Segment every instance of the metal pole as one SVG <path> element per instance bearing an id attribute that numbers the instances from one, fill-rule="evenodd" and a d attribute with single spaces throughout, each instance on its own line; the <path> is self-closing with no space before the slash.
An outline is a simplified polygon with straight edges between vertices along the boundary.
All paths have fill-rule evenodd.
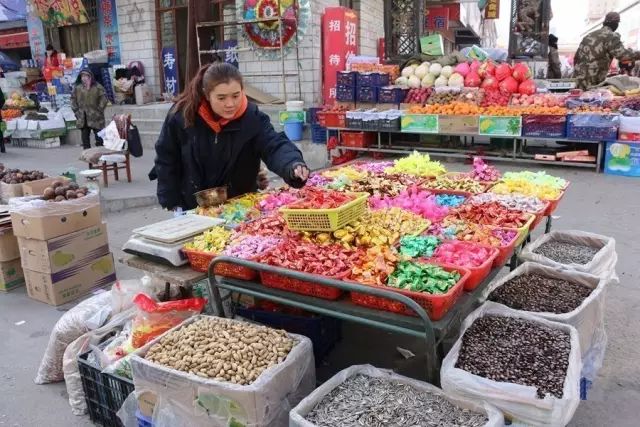
<path id="1" fill-rule="evenodd" d="M 298 83 L 299 95 L 301 101 L 303 97 L 302 93 L 301 72 L 302 68 L 300 64 L 299 53 L 299 16 L 296 14 L 295 22 L 296 26 L 296 31 L 295 35 L 296 39 L 296 58 Z M 300 10 L 299 5 L 297 5 L 296 10 L 298 11 Z M 296 4 L 299 2 L 296 0 Z"/>
<path id="2" fill-rule="evenodd" d="M 203 66 L 202 65 L 201 56 L 201 50 L 200 35 L 199 28 L 200 27 L 196 26 L 196 33 L 197 45 L 198 57 L 199 67 Z"/>
<path id="3" fill-rule="evenodd" d="M 280 16 L 281 11 L 280 4 L 280 0 L 278 0 L 277 4 L 278 8 L 279 26 L 279 32 L 280 50 L 282 75 L 283 91 L 284 98 L 285 104 L 288 100 L 286 85 L 286 80 L 284 76 L 285 72 L 285 60 L 284 56 L 283 35 L 283 28 L 284 22 L 281 15 Z"/>

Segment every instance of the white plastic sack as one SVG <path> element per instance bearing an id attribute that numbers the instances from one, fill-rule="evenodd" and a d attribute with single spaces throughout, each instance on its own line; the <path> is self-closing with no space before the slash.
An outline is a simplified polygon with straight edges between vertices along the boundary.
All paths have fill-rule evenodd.
<path id="1" fill-rule="evenodd" d="M 103 140 L 104 147 L 110 150 L 116 151 L 120 151 L 124 149 L 126 141 L 125 139 L 121 139 L 116 123 L 112 120 L 106 127 L 98 132 L 98 136 L 100 136 Z"/>
<path id="2" fill-rule="evenodd" d="M 89 345 L 96 345 L 107 335 L 122 328 L 124 324 L 131 320 L 135 314 L 135 309 L 129 310 L 115 315 L 108 323 L 101 327 L 83 335 L 71 343 L 64 352 L 63 364 L 64 378 L 71 408 L 74 415 L 82 415 L 87 412 L 87 408 L 77 361 L 78 357 L 83 353 L 89 350 Z M 109 300 L 105 301 L 110 310 Z M 108 297 L 110 293 L 105 293 Z"/>
<path id="3" fill-rule="evenodd" d="M 107 291 L 94 296 L 80 303 L 62 315 L 53 328 L 49 341 L 35 379 L 35 384 L 45 384 L 64 380 L 63 367 L 63 355 L 68 345 L 93 328 L 94 329 L 98 326 L 96 320 L 100 318 L 104 321 L 112 310 L 109 303 L 110 295 Z"/>
<path id="4" fill-rule="evenodd" d="M 558 427 L 566 425 L 572 418 L 580 402 L 579 385 L 582 366 L 580 354 L 580 345 L 577 331 L 574 327 L 540 318 L 490 302 L 486 302 L 466 318 L 461 331 L 461 335 L 443 361 L 441 369 L 441 384 L 444 391 L 454 393 L 468 399 L 483 399 L 492 404 L 515 421 L 538 426 Z M 570 333 L 571 348 L 568 368 L 561 399 L 548 395 L 543 399 L 537 398 L 537 387 L 495 381 L 475 375 L 455 367 L 462 343 L 462 336 L 475 320 L 488 315 L 505 316 L 528 320 Z"/>
<path id="5" fill-rule="evenodd" d="M 615 271 L 617 260 L 617 255 L 615 247 L 615 240 L 609 237 L 592 233 L 576 230 L 558 230 L 543 235 L 533 242 L 524 247 L 519 257 L 522 261 L 529 261 L 549 266 L 560 269 L 567 269 L 587 273 L 606 278 L 614 282 L 618 283 L 618 277 Z M 533 252 L 541 245 L 552 240 L 568 243 L 573 243 L 597 248 L 601 248 L 590 262 L 586 264 L 562 264 Z"/>
<path id="6" fill-rule="evenodd" d="M 165 282 L 157 279 L 153 279 L 149 276 L 145 275 L 140 280 L 119 280 L 114 283 L 111 289 L 111 296 L 112 312 L 115 314 L 129 309 L 134 306 L 133 299 L 138 293 L 143 293 L 157 300 L 159 294 L 165 292 Z"/>
<path id="7" fill-rule="evenodd" d="M 50 203 L 40 198 L 28 197 L 18 197 L 10 199 L 9 204 L 9 208 L 10 212 L 15 212 L 30 218 L 39 218 L 57 215 L 68 215 L 84 211 L 100 205 L 100 198 L 97 191 L 92 191 L 84 197 L 79 199 L 73 199 L 57 203 Z"/>
<path id="8" fill-rule="evenodd" d="M 487 415 L 488 421 L 483 427 L 504 427 L 504 419 L 502 413 L 493 406 L 483 401 L 475 399 L 471 400 L 460 397 L 444 392 L 440 389 L 430 384 L 400 375 L 388 370 L 379 369 L 371 365 L 354 365 L 339 372 L 316 389 L 299 403 L 289 414 L 289 427 L 315 427 L 313 423 L 309 422 L 305 418 L 331 391 L 351 377 L 361 374 L 376 378 L 383 378 L 409 385 L 419 390 L 435 394 L 443 397 L 458 407 Z"/>
<path id="9" fill-rule="evenodd" d="M 593 289 L 590 295 L 584 300 L 580 306 L 571 312 L 562 314 L 558 314 L 546 312 L 530 312 L 519 310 L 530 315 L 541 317 L 545 319 L 570 325 L 576 328 L 579 336 L 583 363 L 583 372 L 589 372 L 588 379 L 593 380 L 603 361 L 607 340 L 604 324 L 604 320 L 606 289 L 608 283 L 606 279 L 584 273 L 567 270 L 560 270 L 534 263 L 526 262 L 507 275 L 491 283 L 483 293 L 483 301 L 487 299 L 492 292 L 515 277 L 527 274 L 540 274 L 547 277 L 578 283 Z M 585 359 L 589 352 L 591 357 Z"/>
<path id="10" fill-rule="evenodd" d="M 153 421 L 154 427 L 228 427 L 234 418 L 238 424 L 247 427 L 285 427 L 288 423 L 289 411 L 315 388 L 315 365 L 311 341 L 305 336 L 289 334 L 297 343 L 283 362 L 266 370 L 251 385 L 240 385 L 208 379 L 149 362 L 143 358 L 149 348 L 162 338 L 163 334 L 134 353 L 131 359 L 134 385 L 137 393 L 149 391 L 158 396 L 154 410 Z M 173 331 L 207 316 L 199 315 L 186 320 Z"/>

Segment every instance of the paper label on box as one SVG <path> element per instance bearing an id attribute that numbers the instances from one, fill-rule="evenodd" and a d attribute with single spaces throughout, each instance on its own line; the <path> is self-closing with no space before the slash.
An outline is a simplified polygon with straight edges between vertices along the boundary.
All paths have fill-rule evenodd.
<path id="1" fill-rule="evenodd" d="M 521 117 L 505 117 L 481 116 L 479 122 L 479 134 L 486 136 L 520 136 L 521 134 L 522 122 Z"/>
<path id="2" fill-rule="evenodd" d="M 404 114 L 401 120 L 401 131 L 409 131 L 419 133 L 439 133 L 439 122 L 438 115 L 424 114 Z"/>

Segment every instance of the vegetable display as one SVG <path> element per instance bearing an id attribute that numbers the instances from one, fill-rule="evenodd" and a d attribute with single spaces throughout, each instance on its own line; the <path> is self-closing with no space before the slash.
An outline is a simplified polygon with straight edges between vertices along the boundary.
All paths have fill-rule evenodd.
<path id="1" fill-rule="evenodd" d="M 76 199 L 85 197 L 89 191 L 87 187 L 80 187 L 77 183 L 73 182 L 65 183 L 61 181 L 55 181 L 43 191 L 43 199 L 49 202 L 60 202 L 68 200 Z"/>
<path id="2" fill-rule="evenodd" d="M 4 183 L 9 184 L 17 184 L 43 179 L 47 177 L 43 172 L 37 171 L 25 171 L 17 169 L 3 169 L 0 173 L 0 178 Z"/>

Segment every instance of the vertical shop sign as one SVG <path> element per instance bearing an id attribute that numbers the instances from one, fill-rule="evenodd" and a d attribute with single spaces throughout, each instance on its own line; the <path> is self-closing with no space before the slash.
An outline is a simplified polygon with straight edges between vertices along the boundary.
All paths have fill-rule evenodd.
<path id="1" fill-rule="evenodd" d="M 443 7 L 428 7 L 425 12 L 425 29 L 429 31 L 439 31 L 448 30 L 449 26 L 450 15 L 450 11 L 449 7 L 445 6 Z"/>
<path id="2" fill-rule="evenodd" d="M 45 37 L 42 22 L 33 3 L 31 1 L 27 3 L 27 27 L 29 35 L 29 41 L 33 60 L 37 62 L 38 66 L 44 66 L 45 44 Z"/>
<path id="3" fill-rule="evenodd" d="M 326 8 L 322 19 L 323 57 L 322 65 L 323 71 L 323 99 L 325 104 L 331 104 L 335 102 L 336 96 L 337 72 L 345 70 L 348 58 L 353 55 L 358 55 L 358 19 L 356 14 L 350 9 L 342 7 L 334 7 L 330 8 Z"/>
<path id="4" fill-rule="evenodd" d="M 499 0 L 488 0 L 484 11 L 485 17 L 485 19 L 497 19 L 499 18 L 499 14 L 500 2 Z"/>
<path id="5" fill-rule="evenodd" d="M 222 49 L 225 50 L 224 55 L 224 62 L 234 65 L 237 69 L 239 66 L 239 58 L 237 48 L 238 50 L 238 40 L 224 40 Z"/>
<path id="6" fill-rule="evenodd" d="M 165 92 L 177 96 L 180 91 L 179 87 L 178 72 L 178 67 L 176 51 L 176 47 L 164 47 L 162 50 L 162 54 L 164 81 L 164 86 Z"/>
<path id="7" fill-rule="evenodd" d="M 98 17 L 102 48 L 107 51 L 109 60 L 107 61 L 112 65 L 121 63 L 119 38 L 116 6 L 115 1 L 117 0 L 99 0 L 98 9 Z"/>

